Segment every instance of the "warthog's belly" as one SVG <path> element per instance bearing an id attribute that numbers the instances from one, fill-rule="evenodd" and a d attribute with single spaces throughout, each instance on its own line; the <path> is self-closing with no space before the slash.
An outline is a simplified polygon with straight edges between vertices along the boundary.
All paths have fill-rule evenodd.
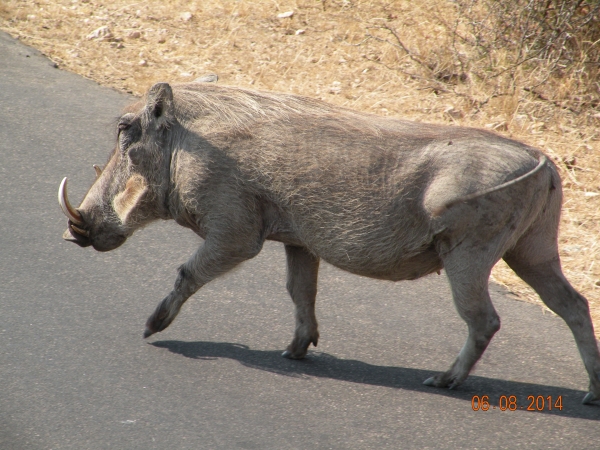
<path id="1" fill-rule="evenodd" d="M 387 255 L 370 255 L 363 258 L 354 259 L 342 258 L 331 258 L 330 255 L 319 255 L 327 262 L 343 270 L 359 275 L 366 276 L 372 278 L 396 281 L 417 279 L 426 275 L 439 271 L 443 268 L 443 264 L 433 246 L 416 255 L 408 256 L 405 258 L 401 256 L 392 259 Z"/>
<path id="2" fill-rule="evenodd" d="M 267 239 L 290 245 L 303 247 L 330 264 L 348 272 L 373 278 L 396 281 L 417 279 L 442 269 L 443 264 L 432 242 L 432 237 L 429 233 L 427 224 L 420 224 L 410 227 L 404 224 L 399 217 L 396 221 L 401 224 L 392 233 L 386 232 L 390 227 L 383 223 L 370 223 L 370 233 L 357 233 L 351 225 L 332 227 L 317 226 L 315 221 L 306 227 L 308 221 L 306 217 L 301 226 L 294 227 L 288 220 L 279 220 Z M 305 229 L 301 236 L 294 228 Z"/>

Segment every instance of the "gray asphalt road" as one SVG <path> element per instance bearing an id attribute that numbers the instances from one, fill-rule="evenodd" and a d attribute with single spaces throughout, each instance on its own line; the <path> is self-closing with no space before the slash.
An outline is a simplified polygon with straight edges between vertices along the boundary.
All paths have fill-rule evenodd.
<path id="1" fill-rule="evenodd" d="M 395 284 L 356 277 L 322 264 L 318 302 L 321 336 L 318 348 L 304 361 L 291 361 L 279 357 L 293 334 L 292 304 L 285 290 L 284 248 L 269 243 L 258 257 L 206 287 L 189 300 L 172 327 L 144 342 L 142 336 L 145 320 L 171 288 L 178 267 L 201 241 L 172 222 L 159 223 L 137 233 L 120 249 L 102 254 L 61 241 L 66 222 L 55 199 L 61 177 L 69 175 L 71 199 L 78 203 L 94 178 L 93 163 L 103 164 L 112 145 L 114 118 L 131 98 L 55 68 L 41 55 L 0 33 L 0 449 L 318 449 L 429 448 L 600 448 L 600 406 L 581 406 L 588 382 L 572 336 L 563 322 L 538 307 L 508 299 L 498 287 L 491 294 L 504 323 L 475 372 L 457 392 L 425 387 L 421 381 L 450 365 L 462 345 L 467 329 L 455 312 L 445 276 Z M 517 411 L 500 411 L 500 396 L 517 396 Z M 489 395 L 491 410 L 472 410 L 472 397 Z M 546 403 L 544 411 L 527 411 L 529 395 Z M 563 409 L 546 409 L 561 396 Z"/>

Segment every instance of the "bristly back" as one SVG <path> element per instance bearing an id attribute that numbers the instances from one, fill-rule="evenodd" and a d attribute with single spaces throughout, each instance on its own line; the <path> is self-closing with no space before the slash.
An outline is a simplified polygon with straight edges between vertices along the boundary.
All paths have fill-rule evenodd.
<path id="1" fill-rule="evenodd" d="M 377 117 L 334 106 L 316 99 L 293 95 L 251 90 L 235 87 L 224 87 L 206 83 L 187 83 L 173 86 L 177 119 L 183 124 L 193 127 L 206 128 L 210 122 L 210 131 L 225 130 L 252 133 L 253 124 L 269 122 L 274 124 L 296 120 L 301 117 L 322 118 L 336 117 L 339 127 L 357 129 L 372 134 L 378 135 L 381 129 L 376 122 Z"/>
<path id="2" fill-rule="evenodd" d="M 485 136 L 499 139 L 500 137 L 486 130 L 422 123 L 365 113 L 330 104 L 320 100 L 302 96 L 264 91 L 258 91 L 236 87 L 216 85 L 212 83 L 200 83 L 173 84 L 176 115 L 180 123 L 202 133 L 238 133 L 252 135 L 256 125 L 267 123 L 275 129 L 280 125 L 301 127 L 307 123 L 320 123 L 327 122 L 327 126 L 338 128 L 340 132 L 361 132 L 368 136 L 396 135 L 400 138 L 429 139 L 444 139 L 479 136 Z"/>

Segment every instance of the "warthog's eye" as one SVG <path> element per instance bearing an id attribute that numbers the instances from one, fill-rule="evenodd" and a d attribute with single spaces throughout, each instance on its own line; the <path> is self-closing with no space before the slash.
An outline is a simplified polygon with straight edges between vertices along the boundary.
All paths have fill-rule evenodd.
<path id="1" fill-rule="evenodd" d="M 122 132 L 130 128 L 132 124 L 122 122 L 118 124 L 118 134 L 117 138 L 122 149 L 125 149 L 130 143 L 131 139 L 128 138 L 126 132 L 124 135 Z"/>
<path id="2" fill-rule="evenodd" d="M 117 138 L 119 147 L 123 152 L 135 142 L 141 138 L 142 132 L 139 121 L 134 114 L 130 113 L 121 117 L 117 124 L 118 133 Z"/>
<path id="3" fill-rule="evenodd" d="M 121 117 L 119 121 L 117 126 L 119 133 L 124 130 L 126 130 L 130 128 L 135 117 L 133 113 L 128 113 Z"/>
<path id="4" fill-rule="evenodd" d="M 119 132 L 129 129 L 131 126 L 131 124 L 126 122 L 121 122 L 118 124 L 118 128 Z"/>

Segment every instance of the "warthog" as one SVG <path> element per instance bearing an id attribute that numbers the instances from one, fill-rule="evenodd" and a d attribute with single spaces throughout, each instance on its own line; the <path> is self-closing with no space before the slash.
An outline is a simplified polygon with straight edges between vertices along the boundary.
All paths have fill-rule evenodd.
<path id="1" fill-rule="evenodd" d="M 175 318 L 184 302 L 202 286 L 259 253 L 266 239 L 283 242 L 287 258 L 287 288 L 295 305 L 296 323 L 294 337 L 282 356 L 295 359 L 304 358 L 311 343 L 317 345 L 319 334 L 314 309 L 320 258 L 351 273 L 386 280 L 412 280 L 445 269 L 458 312 L 468 325 L 467 341 L 449 370 L 424 381 L 425 385 L 454 388 L 463 382 L 501 324 L 487 291 L 491 268 L 501 258 L 538 293 L 547 306 L 563 318 L 571 329 L 591 380 L 584 404 L 600 399 L 600 356 L 586 299 L 571 286 L 561 271 L 557 242 L 562 196 L 561 182 L 555 165 L 538 150 L 483 130 L 416 123 L 351 111 L 308 98 L 195 82 L 181 85 L 154 84 L 142 100 L 129 107 L 118 121 L 117 142 L 103 171 L 96 165 L 97 177 L 78 209 L 68 203 L 65 178 L 59 190 L 59 201 L 69 219 L 64 239 L 102 251 L 114 250 L 139 228 L 156 219 L 172 219 L 200 235 L 205 242 L 180 269 L 173 289 L 147 320 L 144 338 L 165 329 Z"/>

